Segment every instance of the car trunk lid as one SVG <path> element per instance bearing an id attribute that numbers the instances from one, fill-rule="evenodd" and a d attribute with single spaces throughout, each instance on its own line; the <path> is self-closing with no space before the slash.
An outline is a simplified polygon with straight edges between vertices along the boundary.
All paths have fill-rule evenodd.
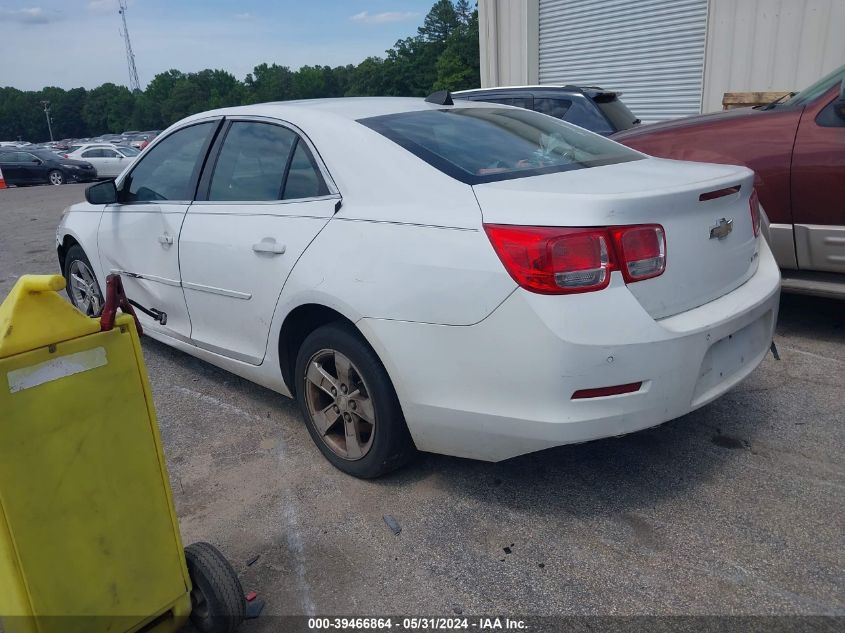
<path id="1" fill-rule="evenodd" d="M 754 274 L 757 265 L 758 239 L 754 235 L 749 205 L 754 173 L 743 167 L 696 163 L 648 158 L 642 160 L 586 169 L 492 182 L 473 186 L 486 224 L 568 227 L 598 227 L 657 223 L 664 227 L 666 239 L 666 269 L 660 276 L 628 284 L 628 288 L 653 318 L 660 319 L 700 306 L 737 288 Z"/>

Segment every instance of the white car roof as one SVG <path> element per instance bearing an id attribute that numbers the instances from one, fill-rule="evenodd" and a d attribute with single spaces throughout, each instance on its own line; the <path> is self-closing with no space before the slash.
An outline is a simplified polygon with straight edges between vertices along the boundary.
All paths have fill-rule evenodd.
<path id="1" fill-rule="evenodd" d="M 116 148 L 115 144 L 103 142 L 99 142 L 95 143 L 88 143 L 80 144 L 76 151 L 80 151 L 84 149 L 95 148 L 109 148 L 113 149 Z M 72 143 L 71 146 L 77 145 L 76 143 Z"/>
<path id="2" fill-rule="evenodd" d="M 264 116 L 286 120 L 296 124 L 298 119 L 310 120 L 319 117 L 325 119 L 326 115 L 353 121 L 359 119 L 405 112 L 441 109 L 445 106 L 427 102 L 422 98 L 402 97 L 346 97 L 337 98 L 283 101 L 233 107 L 210 111 L 189 117 L 186 121 L 215 115 L 234 116 Z M 510 107 L 496 104 L 482 104 L 460 101 L 456 101 L 453 107 L 457 108 L 472 107 Z"/>

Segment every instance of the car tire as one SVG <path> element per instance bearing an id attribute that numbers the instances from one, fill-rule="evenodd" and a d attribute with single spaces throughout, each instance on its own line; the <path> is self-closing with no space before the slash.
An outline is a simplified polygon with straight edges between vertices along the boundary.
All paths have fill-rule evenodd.
<path id="1" fill-rule="evenodd" d="M 48 182 L 53 185 L 63 185 L 65 182 L 65 176 L 61 170 L 51 170 L 48 175 Z"/>
<path id="2" fill-rule="evenodd" d="M 73 245 L 67 251 L 64 262 L 64 267 L 66 283 L 66 291 L 72 304 L 86 315 L 92 317 L 98 317 L 102 311 L 104 303 L 104 298 L 92 266 L 81 246 Z"/>
<path id="3" fill-rule="evenodd" d="M 354 477 L 368 479 L 381 476 L 406 464 L 416 452 L 394 389 L 386 370 L 377 355 L 353 326 L 335 321 L 319 328 L 306 337 L 299 350 L 295 364 L 296 396 L 310 435 L 324 456 L 338 469 Z"/>
<path id="4" fill-rule="evenodd" d="M 234 633 L 246 617 L 246 603 L 241 583 L 236 573 L 228 561 L 215 547 L 208 543 L 198 542 L 185 547 L 185 559 L 192 585 L 191 598 L 192 609 L 190 619 L 195 628 L 201 633 Z"/>

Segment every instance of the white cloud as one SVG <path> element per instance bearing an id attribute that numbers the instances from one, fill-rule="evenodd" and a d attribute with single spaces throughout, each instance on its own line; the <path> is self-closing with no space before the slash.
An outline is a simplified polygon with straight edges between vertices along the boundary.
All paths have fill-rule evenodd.
<path id="1" fill-rule="evenodd" d="M 349 17 L 351 21 L 367 24 L 380 24 L 403 21 L 418 17 L 420 13 L 412 12 L 386 12 L 371 14 L 366 11 L 364 11 Z"/>
<path id="2" fill-rule="evenodd" d="M 48 12 L 40 7 L 32 7 L 13 10 L 0 9 L 0 19 L 15 22 L 27 24 L 45 24 L 57 21 L 62 18 L 57 12 Z"/>
<path id="3" fill-rule="evenodd" d="M 243 13 L 234 14 L 236 15 L 234 17 L 239 20 L 251 20 L 254 18 L 253 14 L 248 12 Z"/>

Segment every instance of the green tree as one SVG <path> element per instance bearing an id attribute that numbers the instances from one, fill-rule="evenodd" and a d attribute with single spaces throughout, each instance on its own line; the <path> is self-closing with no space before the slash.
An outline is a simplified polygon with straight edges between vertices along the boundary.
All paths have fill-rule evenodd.
<path id="1" fill-rule="evenodd" d="M 246 97 L 247 103 L 256 103 L 277 101 L 292 98 L 293 90 L 293 74 L 289 67 L 263 63 L 254 68 L 253 73 L 247 75 L 245 81 Z"/>
<path id="2" fill-rule="evenodd" d="M 477 11 L 466 13 L 469 7 L 465 0 L 461 0 L 466 7 L 465 9 L 458 8 L 459 26 L 447 39 L 446 46 L 438 58 L 436 64 L 436 79 L 433 86 L 435 90 L 449 89 L 454 90 L 478 87 L 480 83 L 480 64 L 478 38 L 478 15 Z"/>
<path id="3" fill-rule="evenodd" d="M 127 129 L 130 124 L 134 107 L 134 97 L 126 86 L 118 86 L 112 83 L 106 83 L 92 90 L 88 94 L 82 111 L 82 115 L 88 130 L 98 130 L 93 134 L 99 134 L 107 132 L 118 133 Z"/>
<path id="4" fill-rule="evenodd" d="M 84 107 L 88 97 L 88 91 L 83 88 L 74 88 L 66 91 L 54 89 L 61 92 L 61 96 L 53 101 L 51 105 L 54 133 L 55 139 L 82 137 L 87 134 L 87 127 L 83 115 Z"/>
<path id="5" fill-rule="evenodd" d="M 451 0 L 438 0 L 425 17 L 423 26 L 419 27 L 418 32 L 420 37 L 425 41 L 440 44 L 444 44 L 452 33 L 460 25 L 459 14 L 455 6 Z"/>
<path id="6" fill-rule="evenodd" d="M 355 67 L 351 74 L 350 80 L 345 94 L 348 96 L 367 96 L 385 94 L 389 94 L 387 90 L 385 75 L 385 60 L 379 57 L 368 57 Z"/>
<path id="7" fill-rule="evenodd" d="M 294 99 L 366 95 L 423 96 L 437 89 L 473 88 L 479 86 L 478 13 L 468 0 L 436 0 L 414 36 L 399 40 L 381 57 L 368 57 L 359 64 L 334 67 L 307 64 L 295 71 L 284 65 L 261 63 L 242 82 L 224 70 L 207 69 L 194 73 L 185 73 L 176 69 L 157 74 L 142 92 L 132 94 L 126 87 L 108 83 L 89 91 L 82 88 L 67 90 L 51 87 L 38 91 L 23 91 L 12 88 L 0 88 L 0 140 L 47 140 L 48 132 L 41 101 L 50 101 L 55 138 L 82 137 L 127 130 L 163 128 L 186 116 L 205 110 L 241 104 Z"/>

